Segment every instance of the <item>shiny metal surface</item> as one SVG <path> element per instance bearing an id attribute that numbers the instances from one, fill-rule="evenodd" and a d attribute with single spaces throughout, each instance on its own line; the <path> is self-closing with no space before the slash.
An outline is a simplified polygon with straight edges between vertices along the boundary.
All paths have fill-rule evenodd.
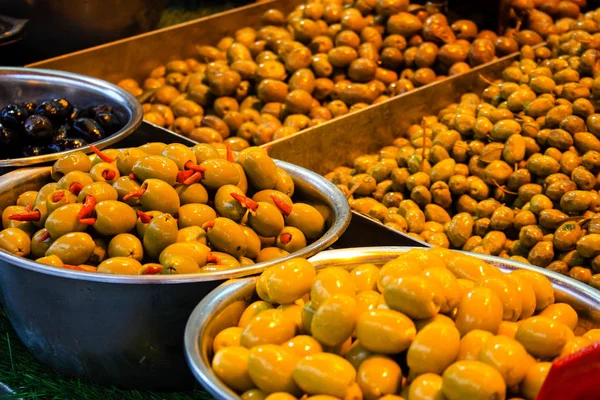
<path id="1" fill-rule="evenodd" d="M 227 327 L 236 325 L 245 307 L 254 299 L 257 277 L 227 281 L 214 290 L 199 303 L 191 315 L 185 330 L 185 350 L 188 363 L 195 377 L 205 389 L 217 398 L 227 400 L 240 400 L 239 396 L 224 385 L 213 372 L 210 366 L 213 339 L 218 332 Z M 501 258 L 470 253 L 469 255 L 480 258 L 496 266 L 506 273 L 516 269 L 524 269 L 533 270 L 546 276 L 553 284 L 557 301 L 567 302 L 574 306 L 586 327 L 600 327 L 600 292 L 582 283 L 554 272 L 533 266 Z M 309 259 L 318 269 L 330 266 L 348 266 L 366 263 L 380 264 L 392 260 L 402 253 L 412 249 L 405 247 L 372 247 L 366 248 L 325 251 Z"/>
<path id="2" fill-rule="evenodd" d="M 287 171 L 294 180 L 298 197 L 319 200 L 331 209 L 333 222 L 323 237 L 304 249 L 279 260 L 212 274 L 193 274 L 174 276 L 123 276 L 87 273 L 50 267 L 0 251 L 0 299 L 8 317 L 22 342 L 39 360 L 65 375 L 88 378 L 93 381 L 134 388 L 172 389 L 191 384 L 193 380 L 184 360 L 183 335 L 185 324 L 192 310 L 204 296 L 224 280 L 255 274 L 280 261 L 298 256 L 308 257 L 326 248 L 336 241 L 349 224 L 350 212 L 342 193 L 333 185 L 311 171 L 278 160 L 277 165 Z M 0 211 L 14 203 L 19 194 L 29 190 L 36 190 L 49 181 L 50 166 L 12 171 L 0 178 Z"/>
<path id="3" fill-rule="evenodd" d="M 79 73 L 115 82 L 125 78 L 145 79 L 152 69 L 169 61 L 196 56 L 196 45 L 210 44 L 214 45 L 224 36 L 231 34 L 243 27 L 259 25 L 260 18 L 264 11 L 274 7 L 287 13 L 305 0 L 271 0 L 253 4 L 203 18 L 103 45 L 28 65 L 28 67 L 47 68 Z"/>
<path id="4" fill-rule="evenodd" d="M 121 130 L 110 136 L 93 144 L 99 148 L 103 148 L 116 143 L 133 132 L 140 126 L 143 116 L 141 105 L 136 98 L 124 90 L 112 84 L 96 79 L 66 72 L 22 68 L 2 67 L 0 71 L 0 108 L 10 103 L 35 100 L 37 102 L 59 97 L 65 97 L 78 107 L 86 107 L 99 104 L 106 104 L 117 106 L 125 112 L 127 117 L 127 123 Z M 80 151 L 91 152 L 88 145 L 79 149 L 64 152 L 28 157 L 0 160 L 0 172 L 4 168 L 11 168 L 51 162 L 70 152 Z"/>
<path id="5" fill-rule="evenodd" d="M 25 29 L 26 33 L 22 44 L 37 56 L 37 59 L 54 56 L 135 35 L 154 29 L 157 25 L 166 4 L 166 0 L 42 0 L 0 0 L 0 14 L 29 20 Z"/>

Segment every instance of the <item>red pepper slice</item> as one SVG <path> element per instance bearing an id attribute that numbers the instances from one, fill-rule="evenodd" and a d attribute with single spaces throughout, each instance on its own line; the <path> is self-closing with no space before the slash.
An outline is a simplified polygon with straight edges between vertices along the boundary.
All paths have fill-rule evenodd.
<path id="1" fill-rule="evenodd" d="M 230 193 L 231 197 L 233 198 L 239 203 L 243 206 L 255 212 L 258 207 L 258 203 L 246 196 L 236 193 L 232 192 L 233 193 Z"/>
<path id="2" fill-rule="evenodd" d="M 87 195 L 84 200 L 83 206 L 80 210 L 78 214 L 78 219 L 81 221 L 87 218 L 91 215 L 96 204 L 96 198 L 90 195 Z"/>
<path id="3" fill-rule="evenodd" d="M 113 163 L 115 160 L 115 159 L 108 156 L 103 153 L 95 146 L 91 144 L 90 145 L 89 144 L 90 148 L 102 161 L 109 163 Z"/>
<path id="4" fill-rule="evenodd" d="M 226 152 L 227 160 L 231 162 L 234 162 L 234 158 L 233 153 L 231 149 L 231 147 L 227 142 L 226 147 Z"/>
<path id="5" fill-rule="evenodd" d="M 192 170 L 186 170 L 184 171 L 179 171 L 177 174 L 177 182 L 182 183 L 189 178 L 194 174 L 194 171 Z"/>
<path id="6" fill-rule="evenodd" d="M 293 207 L 286 203 L 275 195 L 271 194 L 273 195 L 270 196 L 274 203 L 277 208 L 281 211 L 284 216 L 288 216 L 291 214 Z"/>
<path id="7" fill-rule="evenodd" d="M 26 213 L 27 212 L 30 212 L 32 209 L 33 204 L 32 203 L 28 203 L 25 208 Z"/>
<path id="8" fill-rule="evenodd" d="M 80 183 L 76 182 L 72 184 L 71 184 L 69 188 L 69 191 L 75 195 L 78 196 L 82 189 L 83 189 L 83 185 Z"/>
<path id="9" fill-rule="evenodd" d="M 153 275 L 160 274 L 162 271 L 163 267 L 160 265 L 149 265 L 142 271 L 142 275 Z"/>
<path id="10" fill-rule="evenodd" d="M 116 177 L 116 173 L 114 170 L 110 170 L 109 169 L 102 171 L 102 176 L 104 179 L 109 181 L 114 179 Z"/>
<path id="11" fill-rule="evenodd" d="M 136 175 L 134 173 L 130 173 L 128 177 L 133 180 L 137 179 Z"/>
<path id="12" fill-rule="evenodd" d="M 292 235 L 291 234 L 286 232 L 286 233 L 281 234 L 279 239 L 281 243 L 286 244 L 287 244 L 291 241 L 292 237 Z"/>
<path id="13" fill-rule="evenodd" d="M 137 214 L 140 219 L 141 222 L 145 224 L 149 223 L 152 219 L 153 217 L 150 215 L 142 211 L 137 211 Z"/>
<path id="14" fill-rule="evenodd" d="M 202 226 L 202 228 L 206 231 L 211 228 L 214 227 L 215 223 L 214 221 L 207 221 L 209 222 L 205 222 Z"/>
<path id="15" fill-rule="evenodd" d="M 206 170 L 206 168 L 196 164 L 191 161 L 187 161 L 184 167 L 187 170 L 192 170 L 195 172 L 205 172 Z"/>
<path id="16" fill-rule="evenodd" d="M 79 219 L 79 223 L 85 225 L 92 225 L 96 222 L 96 218 L 89 217 L 91 218 L 87 218 Z"/>
<path id="17" fill-rule="evenodd" d="M 37 210 L 34 211 L 24 212 L 23 213 L 13 214 L 8 217 L 8 219 L 13 220 L 26 222 L 33 221 L 39 221 L 41 218 L 41 212 Z"/>
<path id="18" fill-rule="evenodd" d="M 39 237 L 39 242 L 43 242 L 49 238 L 50 238 L 50 234 L 49 231 L 47 231 L 43 233 L 42 236 Z"/>
<path id="19" fill-rule="evenodd" d="M 191 176 L 184 180 L 183 183 L 185 185 L 190 185 L 194 183 L 196 183 L 202 180 L 204 177 L 202 172 L 194 172 Z"/>
<path id="20" fill-rule="evenodd" d="M 56 203 L 63 199 L 65 196 L 65 195 L 64 191 L 58 191 L 53 194 L 52 201 Z"/>
<path id="21" fill-rule="evenodd" d="M 597 383 L 600 379 L 600 341 L 593 344 L 579 351 L 554 362 L 537 397 L 537 400 L 551 400 L 555 399 L 566 400 L 575 400 L 598 399 L 599 394 Z"/>
<path id="22" fill-rule="evenodd" d="M 134 197 L 139 197 L 143 195 L 145 193 L 146 189 L 147 188 L 141 188 L 134 190 L 123 197 L 123 199 L 124 201 L 128 200 Z"/>
<path id="23" fill-rule="evenodd" d="M 221 265 L 222 263 L 220 259 L 215 255 L 212 253 L 210 251 L 207 255 L 207 263 L 212 263 L 217 265 Z"/>

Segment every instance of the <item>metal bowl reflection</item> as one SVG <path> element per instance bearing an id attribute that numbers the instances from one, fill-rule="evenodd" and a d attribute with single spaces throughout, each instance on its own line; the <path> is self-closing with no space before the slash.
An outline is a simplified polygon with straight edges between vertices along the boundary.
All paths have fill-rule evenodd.
<path id="1" fill-rule="evenodd" d="M 212 370 L 210 362 L 212 355 L 212 342 L 217 333 L 230 326 L 236 326 L 241 314 L 249 303 L 255 299 L 255 289 L 257 277 L 229 281 L 223 284 L 208 295 L 200 302 L 191 315 L 186 327 L 184 340 L 187 360 L 193 373 L 202 386 L 218 399 L 239 400 L 240 396 L 231 390 L 219 380 Z M 578 312 L 582 323 L 590 327 L 600 327 L 600 292 L 584 284 L 554 272 L 510 260 L 495 257 L 469 253 L 471 255 L 482 259 L 507 273 L 513 270 L 520 269 L 534 270 L 546 276 L 553 284 L 557 301 L 570 303 Z M 363 248 L 332 250 L 320 253 L 309 260 L 318 269 L 330 266 L 349 266 L 367 263 L 381 264 L 394 259 L 402 253 L 411 250 L 411 247 L 367 247 Z"/>

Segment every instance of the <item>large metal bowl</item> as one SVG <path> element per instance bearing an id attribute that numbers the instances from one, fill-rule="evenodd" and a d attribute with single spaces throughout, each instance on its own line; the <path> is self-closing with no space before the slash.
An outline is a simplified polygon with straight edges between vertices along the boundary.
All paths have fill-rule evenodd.
<path id="1" fill-rule="evenodd" d="M 328 206 L 332 215 L 330 227 L 321 238 L 307 247 L 284 258 L 237 269 L 208 274 L 137 276 L 95 274 L 48 267 L 0 250 L 0 299 L 8 317 L 20 339 L 36 358 L 63 374 L 75 377 L 86 377 L 93 381 L 133 388 L 173 389 L 193 384 L 193 377 L 186 365 L 183 348 L 183 337 L 185 325 L 191 312 L 202 298 L 226 279 L 256 274 L 281 261 L 298 256 L 308 257 L 326 248 L 336 241 L 348 226 L 351 214 L 346 199 L 335 186 L 311 171 L 277 160 L 277 165 L 287 171 L 293 178 L 298 196 L 316 200 Z M 28 190 L 37 190 L 50 179 L 50 166 L 13 171 L 0 178 L 0 212 L 8 205 L 14 204 L 18 195 Z"/>
<path id="2" fill-rule="evenodd" d="M 117 107 L 123 110 L 127 118 L 125 126 L 118 132 L 94 143 L 96 147 L 103 148 L 115 143 L 132 133 L 140 126 L 143 116 L 141 104 L 133 95 L 114 85 L 101 80 L 72 73 L 38 69 L 2 67 L 0 71 L 0 108 L 12 102 L 48 100 L 59 97 L 65 97 L 78 107 L 87 107 L 99 104 L 106 104 Z M 37 156 L 0 160 L 0 172 L 4 172 L 8 169 L 53 161 L 70 152 L 79 151 L 91 152 L 88 145 L 79 149 Z"/>
<path id="3" fill-rule="evenodd" d="M 193 373 L 202 386 L 216 398 L 228 400 L 240 400 L 239 396 L 220 381 L 214 373 L 210 365 L 212 354 L 212 342 L 217 333 L 230 326 L 236 326 L 243 311 L 250 302 L 256 300 L 255 289 L 257 277 L 227 281 L 212 292 L 200 302 L 191 315 L 185 330 L 185 347 L 188 363 Z M 570 303 L 578 312 L 580 317 L 580 324 L 587 328 L 600 327 L 600 292 L 568 277 L 540 268 L 522 263 L 491 256 L 468 253 L 498 267 L 505 273 L 518 269 L 526 269 L 536 271 L 546 276 L 553 284 L 557 301 Z M 366 263 L 382 264 L 395 258 L 412 247 L 367 247 L 361 248 L 325 251 L 309 259 L 317 269 L 332 266 L 348 266 Z"/>

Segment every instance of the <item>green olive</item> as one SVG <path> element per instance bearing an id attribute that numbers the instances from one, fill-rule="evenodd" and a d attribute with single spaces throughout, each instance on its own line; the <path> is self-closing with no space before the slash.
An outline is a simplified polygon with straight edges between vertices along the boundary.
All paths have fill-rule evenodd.
<path id="1" fill-rule="evenodd" d="M 31 239 L 31 254 L 32 258 L 39 258 L 44 256 L 47 250 L 54 240 L 50 237 L 47 237 L 47 230 L 44 228 L 36 232 Z"/>
<path id="2" fill-rule="evenodd" d="M 123 197 L 132 192 L 136 191 L 140 189 L 140 184 L 136 180 L 132 179 L 128 176 L 121 176 L 118 180 L 113 183 L 112 186 L 117 192 L 119 200 L 131 206 L 135 206 L 141 204 L 139 197 L 132 197 L 127 200 L 123 200 Z"/>
<path id="3" fill-rule="evenodd" d="M 207 259 L 210 249 L 205 245 L 198 242 L 177 242 L 165 247 L 160 254 L 159 259 L 160 262 L 163 266 L 167 260 L 173 256 L 186 256 L 192 258 L 199 268 L 207 264 Z"/>
<path id="4" fill-rule="evenodd" d="M 247 249 L 246 244 L 246 238 L 244 232 L 238 224 L 226 218 L 219 217 L 209 222 L 210 226 L 206 228 L 208 240 L 215 249 L 222 251 L 235 257 L 240 257 L 244 255 Z"/>
<path id="5" fill-rule="evenodd" d="M 83 207 L 83 204 L 79 203 L 75 203 L 73 204 L 68 204 L 58 208 L 48 215 L 45 223 L 45 227 L 48 231 L 51 237 L 55 240 L 66 233 L 77 232 L 82 232 L 86 230 L 88 225 L 79 222 L 79 213 Z"/>
<path id="6" fill-rule="evenodd" d="M 265 237 L 273 237 L 278 235 L 284 227 L 284 219 L 279 209 L 271 203 L 263 202 L 258 202 L 256 208 L 248 214 L 248 225 L 259 235 Z"/>
<path id="7" fill-rule="evenodd" d="M 54 241 L 47 250 L 45 256 L 57 255 L 65 264 L 77 265 L 85 263 L 91 255 L 96 246 L 94 241 L 89 234 L 82 232 L 71 232 L 63 235 Z"/>
<path id="8" fill-rule="evenodd" d="M 179 170 L 185 170 L 188 163 L 196 164 L 197 160 L 194 151 L 188 147 L 182 144 L 177 143 L 173 143 L 168 145 L 162 150 L 161 155 L 168 158 L 172 160 L 176 163 Z"/>
<path id="9" fill-rule="evenodd" d="M 136 275 L 140 275 L 144 269 L 139 261 L 129 257 L 114 257 L 108 259 L 99 264 L 97 270 L 99 273 L 114 274 Z"/>
<path id="10" fill-rule="evenodd" d="M 107 200 L 99 202 L 94 208 L 94 211 L 96 220 L 93 224 L 94 229 L 101 235 L 112 236 L 131 231 L 136 226 L 137 216 L 135 210 L 127 204 L 114 200 Z"/>
<path id="11" fill-rule="evenodd" d="M 119 171 L 115 165 L 110 163 L 104 162 L 100 162 L 94 165 L 93 165 L 88 175 L 93 179 L 94 182 L 107 182 L 111 184 L 115 182 L 120 176 Z"/>
<path id="12" fill-rule="evenodd" d="M 246 208 L 231 196 L 231 192 L 240 196 L 244 196 L 244 192 L 236 186 L 228 184 L 220 187 L 215 194 L 214 202 L 216 210 L 221 216 L 228 218 L 238 223 L 246 214 Z"/>
<path id="13" fill-rule="evenodd" d="M 302 249 L 306 247 L 307 244 L 306 239 L 302 231 L 292 226 L 289 226 L 282 229 L 277 237 L 276 246 L 290 253 L 293 253 Z"/>
<path id="14" fill-rule="evenodd" d="M 150 222 L 147 225 L 143 234 L 143 241 L 144 253 L 153 259 L 157 259 L 163 249 L 177 241 L 178 230 L 177 221 L 172 215 L 167 213 L 154 216 Z"/>
<path id="15" fill-rule="evenodd" d="M 192 203 L 181 206 L 178 211 L 178 223 L 180 229 L 193 226 L 198 226 L 202 227 L 204 224 L 217 218 L 217 215 L 214 209 L 207 205 Z"/>
<path id="16" fill-rule="evenodd" d="M 133 166 L 141 159 L 151 154 L 139 148 L 131 148 L 121 151 L 116 158 L 116 165 L 119 171 L 122 176 L 127 176 L 133 172 Z M 165 145 L 161 145 L 161 147 Z"/>
<path id="17" fill-rule="evenodd" d="M 143 257 L 143 246 L 140 240 L 134 235 L 127 233 L 122 233 L 113 237 L 109 243 L 108 248 L 108 253 L 109 257 L 130 257 L 141 262 Z"/>
<path id="18" fill-rule="evenodd" d="M 149 179 L 161 180 L 171 186 L 175 184 L 177 177 L 178 168 L 176 163 L 169 158 L 159 155 L 151 155 L 140 159 L 132 166 L 132 171 L 138 181 L 145 181 Z"/>
<path id="19" fill-rule="evenodd" d="M 256 263 L 259 263 L 277 259 L 289 255 L 289 252 L 286 251 L 277 247 L 263 247 L 259 252 L 255 260 Z"/>
<path id="20" fill-rule="evenodd" d="M 150 142 L 143 145 L 137 148 L 143 151 L 150 155 L 160 155 L 163 149 L 166 145 L 165 143 L 159 142 Z"/>
<path id="21" fill-rule="evenodd" d="M 171 214 L 176 214 L 180 207 L 180 202 L 179 197 L 175 189 L 167 183 L 158 179 L 146 179 L 143 183 L 140 188 L 143 193 L 139 196 L 142 205 L 145 210 L 156 210 Z"/>
<path id="22" fill-rule="evenodd" d="M 204 168 L 202 184 L 209 189 L 217 189 L 224 185 L 230 184 L 232 185 L 236 185 L 241 181 L 240 173 L 234 163 L 221 159 L 210 159 L 202 162 L 200 166 Z"/>
<path id="23" fill-rule="evenodd" d="M 194 183 L 190 185 L 176 185 L 175 189 L 179 196 L 181 205 L 196 203 L 206 204 L 208 201 L 208 193 L 202 184 L 198 183 Z"/>
<path id="24" fill-rule="evenodd" d="M 85 153 L 81 152 L 76 152 L 64 156 L 59 159 L 53 164 L 52 171 L 52 177 L 56 182 L 69 172 L 74 171 L 88 172 L 91 168 L 91 160 Z"/>
<path id="25" fill-rule="evenodd" d="M 286 224 L 295 227 L 302 231 L 307 239 L 316 239 L 321 236 L 325 228 L 325 223 L 322 215 L 313 207 L 304 203 L 294 203 L 290 214 L 285 217 Z"/>
<path id="26" fill-rule="evenodd" d="M 64 190 L 68 190 L 77 195 L 81 189 L 86 186 L 94 182 L 89 173 L 78 171 L 71 171 L 64 175 L 57 183 L 59 188 Z M 39 198 L 40 193 L 38 193 Z"/>
<path id="27" fill-rule="evenodd" d="M 116 189 L 107 182 L 95 182 L 84 187 L 83 188 L 77 197 L 77 201 L 83 203 L 85 199 L 88 195 L 94 197 L 97 202 L 108 200 L 118 200 L 118 193 Z"/>
<path id="28" fill-rule="evenodd" d="M 28 234 L 22 230 L 17 228 L 6 228 L 0 232 L 0 248 L 6 251 L 21 257 L 26 257 L 30 254 L 31 250 L 31 240 Z"/>
<path id="29" fill-rule="evenodd" d="M 246 155 L 242 165 L 249 181 L 257 190 L 274 189 L 276 188 L 279 178 L 276 165 L 268 155 L 262 152 L 251 152 Z"/>

